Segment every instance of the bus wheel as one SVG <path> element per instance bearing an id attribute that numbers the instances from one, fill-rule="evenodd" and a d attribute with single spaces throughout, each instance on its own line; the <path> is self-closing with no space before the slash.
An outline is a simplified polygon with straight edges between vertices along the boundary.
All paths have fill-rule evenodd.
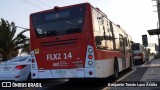
<path id="1" fill-rule="evenodd" d="M 31 82 L 31 72 L 30 72 L 27 79 L 28 82 Z"/>
<path id="2" fill-rule="evenodd" d="M 142 57 L 141 65 L 142 64 L 146 63 L 145 62 Z"/>
<path id="3" fill-rule="evenodd" d="M 132 60 L 130 56 L 130 65 L 129 70 L 133 69 L 132 68 L 132 63 L 133 65 Z"/>
<path id="4" fill-rule="evenodd" d="M 115 60 L 114 63 L 114 79 L 117 80 L 119 76 L 119 69 L 117 60 Z"/>

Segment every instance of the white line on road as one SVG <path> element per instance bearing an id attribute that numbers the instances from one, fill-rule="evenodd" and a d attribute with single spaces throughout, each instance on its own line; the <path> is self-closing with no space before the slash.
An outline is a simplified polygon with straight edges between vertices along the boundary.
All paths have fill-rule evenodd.
<path id="1" fill-rule="evenodd" d="M 115 83 L 122 80 L 123 79 L 134 72 L 136 69 L 134 69 L 134 70 L 125 75 L 114 82 L 112 83 Z M 109 90 L 110 87 L 106 87 L 101 90 Z"/>
<path id="2" fill-rule="evenodd" d="M 129 75 L 133 73 L 136 69 L 134 69 L 134 70 L 125 75 L 117 80 L 116 80 L 115 84 L 117 81 L 120 81 L 125 78 Z"/>

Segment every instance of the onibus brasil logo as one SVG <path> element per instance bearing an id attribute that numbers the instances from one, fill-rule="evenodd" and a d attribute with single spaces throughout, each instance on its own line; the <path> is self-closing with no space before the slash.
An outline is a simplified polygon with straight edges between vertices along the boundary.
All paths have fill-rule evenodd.
<path id="1" fill-rule="evenodd" d="M 42 84 L 40 83 L 23 83 L 9 82 L 2 82 L 2 87 L 42 87 Z"/>

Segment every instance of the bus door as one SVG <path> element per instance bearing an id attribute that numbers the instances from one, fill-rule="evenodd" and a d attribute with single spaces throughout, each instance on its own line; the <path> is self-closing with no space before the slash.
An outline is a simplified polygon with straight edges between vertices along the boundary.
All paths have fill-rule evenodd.
<path id="1" fill-rule="evenodd" d="M 126 67 L 126 56 L 125 53 L 126 55 L 125 42 L 124 37 L 121 35 L 119 35 L 120 49 L 122 61 L 122 68 L 125 69 Z"/>

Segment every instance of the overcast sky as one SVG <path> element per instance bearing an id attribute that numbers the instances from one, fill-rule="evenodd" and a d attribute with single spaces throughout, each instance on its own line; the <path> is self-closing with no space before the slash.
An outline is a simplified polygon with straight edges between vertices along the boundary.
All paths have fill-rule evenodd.
<path id="1" fill-rule="evenodd" d="M 133 41 L 137 42 L 142 43 L 142 37 L 140 37 L 144 34 L 147 34 L 147 30 L 154 29 L 158 28 L 157 27 L 157 20 L 158 22 L 157 16 L 157 12 L 152 12 L 157 9 L 154 7 L 153 6 L 154 2 L 151 1 L 153 0 L 2 0 L 0 4 L 0 18 L 4 18 L 6 20 L 15 22 L 17 26 L 26 27 L 24 28 L 29 28 L 29 15 L 32 13 L 49 9 L 54 8 L 54 6 L 65 6 L 74 4 L 87 2 L 91 3 L 94 7 L 98 7 L 100 9 L 107 15 L 110 20 L 116 24 L 118 24 L 125 29 L 126 32 L 131 36 Z M 157 43 L 157 36 L 150 36 L 148 35 L 149 44 L 150 43 Z M 26 34 L 29 36 L 29 33 Z M 17 29 L 20 30 L 22 29 Z"/>

